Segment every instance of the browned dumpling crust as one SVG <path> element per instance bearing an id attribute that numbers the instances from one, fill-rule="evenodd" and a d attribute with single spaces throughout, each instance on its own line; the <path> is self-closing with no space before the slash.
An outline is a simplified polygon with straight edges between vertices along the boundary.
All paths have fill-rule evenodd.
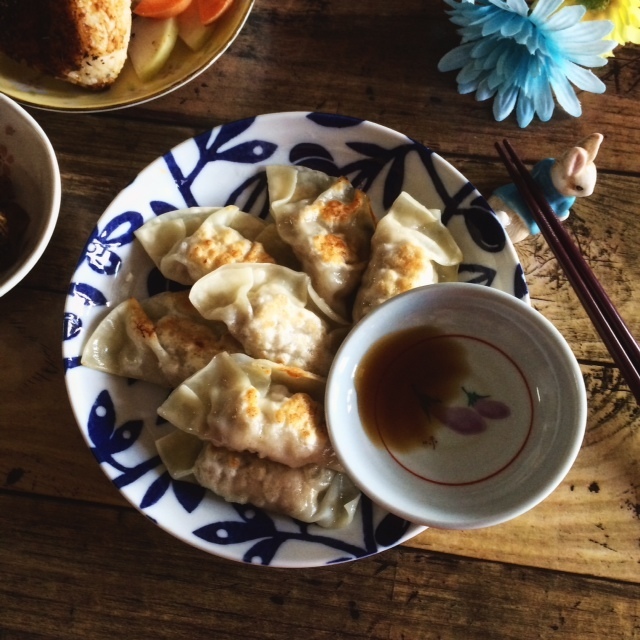
<path id="1" fill-rule="evenodd" d="M 297 468 L 293 468 L 244 452 L 234 452 L 206 443 L 192 469 L 198 483 L 228 501 L 243 504 L 251 503 L 255 506 L 290 516 L 304 522 L 314 522 L 324 527 L 335 528 L 344 527 L 351 522 L 361 494 L 347 476 L 338 472 L 312 464 Z"/>
<path id="2" fill-rule="evenodd" d="M 317 296 L 311 288 L 309 276 L 277 264 L 229 264 L 219 268 L 200 279 L 192 286 L 189 296 L 193 305 L 203 317 L 225 323 L 231 334 L 242 346 L 245 353 L 253 357 L 272 361 L 282 365 L 297 367 L 322 376 L 327 374 L 336 351 L 344 336 L 343 327 L 336 327 L 320 309 L 316 302 Z"/>
<path id="3" fill-rule="evenodd" d="M 201 369 L 217 354 L 223 351 L 234 352 L 241 350 L 240 345 L 228 332 L 222 323 L 209 322 L 201 318 L 189 302 L 187 292 L 165 292 L 141 301 L 133 298 L 123 301 L 102 320 L 90 337 L 83 351 L 82 364 L 93 369 L 122 376 L 143 380 L 168 387 L 174 387 Z"/>
<path id="4" fill-rule="evenodd" d="M 362 274 L 367 265 L 370 254 L 370 241 L 375 228 L 376 220 L 368 197 L 363 191 L 356 189 L 346 177 L 334 178 L 321 172 L 298 166 L 271 165 L 266 168 L 272 214 L 281 238 L 290 245 L 305 272 L 310 276 L 313 287 L 335 313 L 348 320 L 352 295 L 359 285 Z"/>
<path id="5" fill-rule="evenodd" d="M 328 435 L 323 407 L 324 379 L 295 368 L 281 366 L 265 360 L 254 359 L 244 354 L 221 353 L 212 358 L 208 365 L 178 386 L 158 409 L 159 415 L 180 429 L 220 446 L 237 451 L 248 451 L 291 467 L 298 467 L 312 463 L 340 469 Z"/>
<path id="6" fill-rule="evenodd" d="M 227 264 L 244 263 L 275 263 L 274 259 L 257 239 L 265 230 L 267 226 L 263 220 L 242 211 L 235 205 L 224 207 L 197 207 L 169 212 L 151 219 L 134 233 L 160 271 L 165 277 L 185 285 L 190 285 L 209 273 Z"/>
<path id="7" fill-rule="evenodd" d="M 372 254 L 355 299 L 352 318 L 357 322 L 370 311 L 392 297 L 414 288 L 438 282 L 456 281 L 458 266 L 462 259 L 462 253 L 448 229 L 441 221 L 439 210 L 427 209 L 408 194 L 403 191 L 379 223 L 372 239 Z"/>

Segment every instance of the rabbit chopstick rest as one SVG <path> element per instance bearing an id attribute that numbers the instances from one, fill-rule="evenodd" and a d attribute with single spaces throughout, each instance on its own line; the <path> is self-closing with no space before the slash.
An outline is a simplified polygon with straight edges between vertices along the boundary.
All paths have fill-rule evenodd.
<path id="1" fill-rule="evenodd" d="M 581 140 L 576 146 L 570 149 L 557 159 L 547 158 L 537 163 L 531 170 L 532 177 L 541 187 L 550 205 L 560 220 L 566 219 L 577 197 L 591 196 L 595 187 L 597 171 L 594 162 L 603 138 L 602 134 L 594 133 Z M 514 184 L 510 183 L 496 189 L 488 201 L 503 225 L 512 242 L 516 243 L 531 235 L 539 233 L 540 231 L 523 199 Z"/>

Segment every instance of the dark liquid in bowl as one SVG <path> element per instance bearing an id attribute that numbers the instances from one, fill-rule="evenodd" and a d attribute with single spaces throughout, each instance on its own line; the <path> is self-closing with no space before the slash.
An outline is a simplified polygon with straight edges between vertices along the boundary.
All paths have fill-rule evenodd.
<path id="1" fill-rule="evenodd" d="M 13 189 L 10 181 L 5 176 L 0 176 L 0 270 L 5 270 L 17 261 L 29 220 L 28 215 L 13 199 Z"/>
<path id="2" fill-rule="evenodd" d="M 433 440 L 439 421 L 434 417 L 438 407 L 447 406 L 460 392 L 460 388 L 470 371 L 466 350 L 455 336 L 444 334 L 435 327 L 425 326 L 397 332 L 382 339 L 372 346 L 356 370 L 355 383 L 360 417 L 369 438 L 378 446 L 384 445 L 396 451 L 406 451 L 423 446 Z"/>

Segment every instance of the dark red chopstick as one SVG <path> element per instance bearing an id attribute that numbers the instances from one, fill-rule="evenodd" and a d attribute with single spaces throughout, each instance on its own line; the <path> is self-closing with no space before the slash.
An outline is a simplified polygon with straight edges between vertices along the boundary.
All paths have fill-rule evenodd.
<path id="1" fill-rule="evenodd" d="M 636 400 L 640 405 L 640 347 L 614 305 L 577 247 L 554 213 L 546 199 L 509 142 L 504 140 L 504 151 L 498 142 L 496 147 L 511 177 L 528 206 L 533 217 L 554 254 L 613 359 L 620 369 Z"/>
<path id="2" fill-rule="evenodd" d="M 555 254 L 555 248 L 560 248 L 566 255 L 565 263 L 568 270 L 578 272 L 572 277 L 580 277 L 587 288 L 587 293 L 592 295 L 596 304 L 601 308 L 626 351 L 632 357 L 636 353 L 636 369 L 640 370 L 640 348 L 621 316 L 589 266 L 584 257 L 554 213 L 546 199 L 509 142 L 505 139 L 504 144 L 516 169 L 525 183 L 528 191 L 526 198 L 533 198 L 534 204 L 527 200 L 537 224 L 546 227 L 547 234 L 543 233 Z"/>

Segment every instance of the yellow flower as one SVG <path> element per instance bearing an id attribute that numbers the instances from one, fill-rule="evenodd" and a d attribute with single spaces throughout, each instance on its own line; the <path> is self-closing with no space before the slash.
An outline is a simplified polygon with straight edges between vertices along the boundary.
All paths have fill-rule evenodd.
<path id="1" fill-rule="evenodd" d="M 609 34 L 608 38 L 615 41 L 620 45 L 628 43 L 640 44 L 640 0 L 565 0 L 565 5 L 583 5 L 587 10 L 584 20 L 610 20 L 614 25 L 613 31 Z"/>

